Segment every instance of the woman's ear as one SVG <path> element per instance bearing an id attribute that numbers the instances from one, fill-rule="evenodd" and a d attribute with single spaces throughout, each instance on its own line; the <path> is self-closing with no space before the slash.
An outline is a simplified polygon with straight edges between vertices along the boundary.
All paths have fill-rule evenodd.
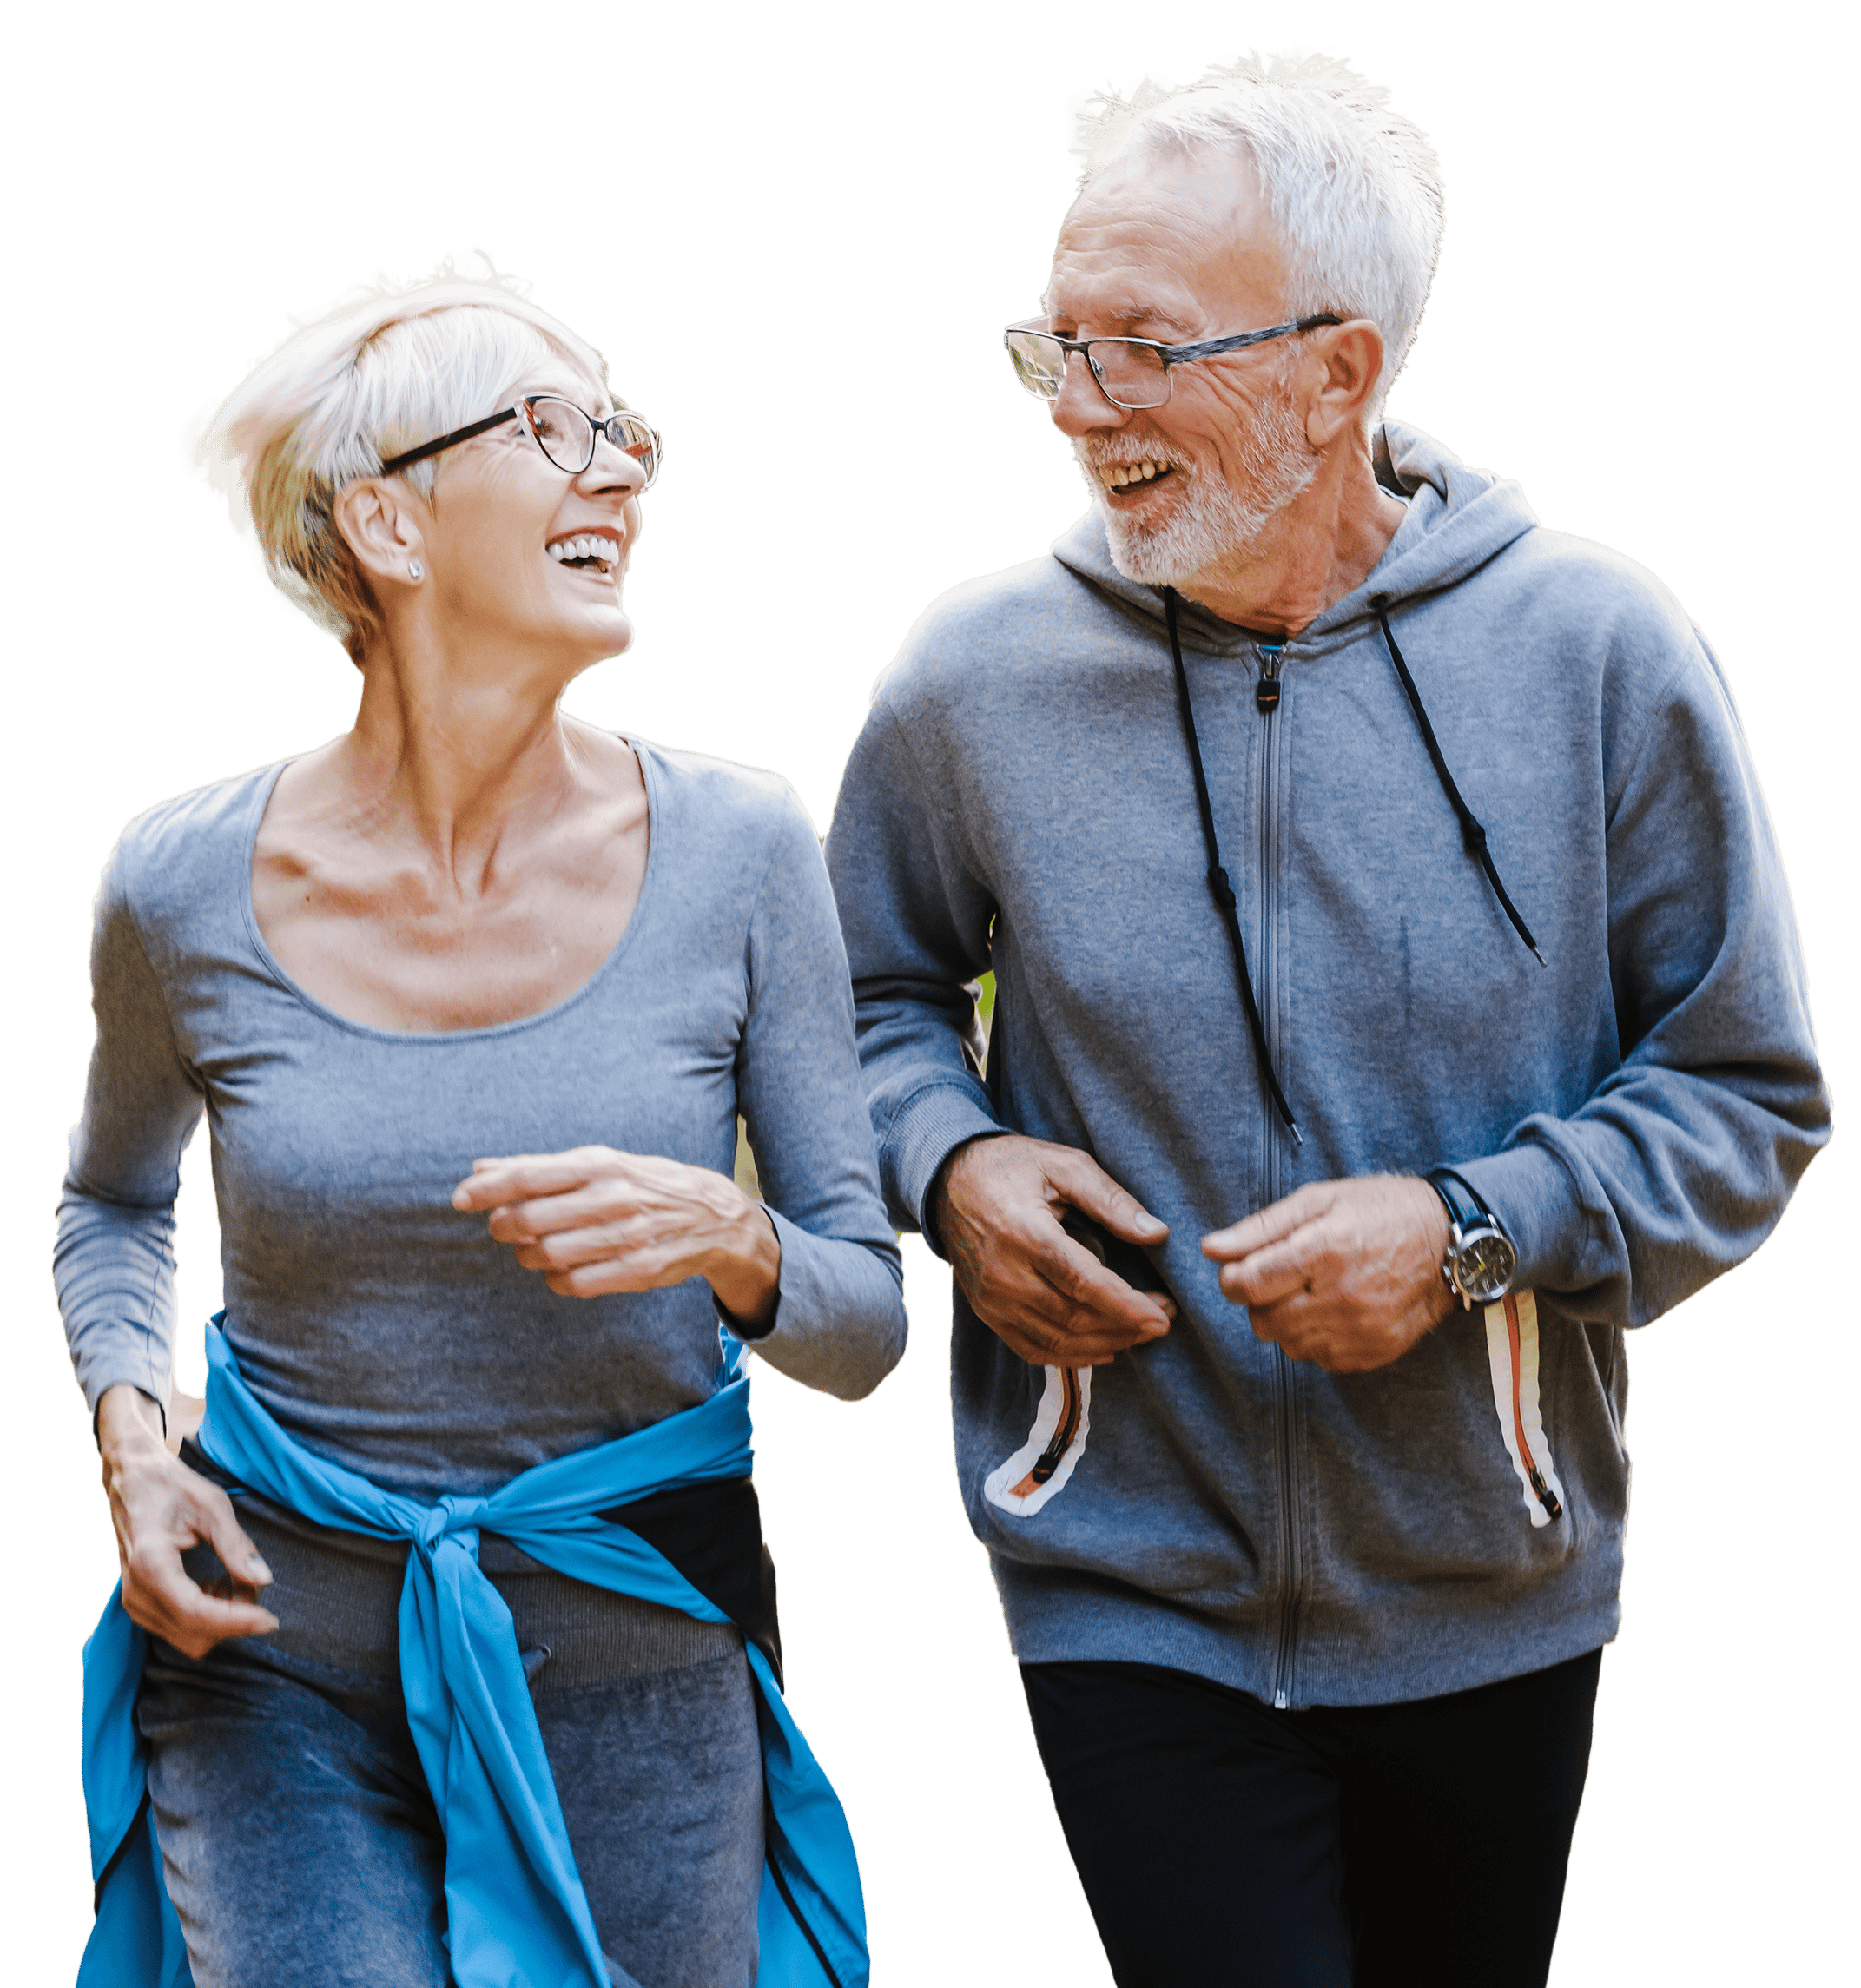
<path id="1" fill-rule="evenodd" d="M 1345 433 L 1363 430 L 1363 418 L 1383 368 L 1385 346 L 1379 328 L 1369 319 L 1356 319 L 1318 333 L 1312 343 L 1325 366 L 1325 375 L 1307 411 L 1307 439 L 1313 449 L 1323 452 Z"/>
<path id="2" fill-rule="evenodd" d="M 337 497 L 333 513 L 333 525 L 366 574 L 374 581 L 417 585 L 425 576 L 425 548 L 419 518 L 403 493 L 384 481 L 366 479 L 346 485 Z"/>

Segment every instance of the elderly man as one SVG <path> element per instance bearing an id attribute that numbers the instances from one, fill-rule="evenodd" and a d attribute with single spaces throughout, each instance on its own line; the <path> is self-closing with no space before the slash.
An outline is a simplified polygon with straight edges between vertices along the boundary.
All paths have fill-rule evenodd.
<path id="1" fill-rule="evenodd" d="M 1519 490 L 1379 414 L 1429 291 L 1442 225 L 1438 168 L 1422 135 L 1338 64 L 1231 69 L 1096 118 L 1039 317 L 1006 334 L 1013 365 L 1074 446 L 1095 507 L 1046 557 L 939 602 L 882 683 L 847 773 L 828 847 L 857 994 L 863 1060 L 892 1213 L 949 1256 L 957 1290 L 952 1388 L 962 1493 L 991 1557 L 1059 1816 L 1119 1983 L 1523 1985 L 1545 1980 L 1587 1759 L 1600 1648 L 1616 1632 L 1627 1497 L 1625 1337 L 1756 1248 L 1828 1128 L 1784 876 L 1725 680 L 1702 637 L 1659 582 L 1609 552 L 1540 528 Z M 980 1796 L 986 1854 L 1013 1856 L 1016 1825 Z M 999 989 L 985 1055 L 973 983 L 992 969 Z"/>

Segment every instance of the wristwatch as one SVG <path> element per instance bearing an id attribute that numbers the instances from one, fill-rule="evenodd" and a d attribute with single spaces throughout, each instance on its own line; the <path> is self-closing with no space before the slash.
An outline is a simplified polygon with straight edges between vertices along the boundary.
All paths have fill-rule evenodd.
<path id="1" fill-rule="evenodd" d="M 1450 1238 L 1441 1265 L 1442 1278 L 1466 1309 L 1497 1301 L 1510 1290 L 1516 1268 L 1516 1252 L 1500 1221 L 1480 1196 L 1459 1174 L 1445 1167 L 1432 1170 L 1425 1177 L 1445 1206 L 1450 1224 Z"/>

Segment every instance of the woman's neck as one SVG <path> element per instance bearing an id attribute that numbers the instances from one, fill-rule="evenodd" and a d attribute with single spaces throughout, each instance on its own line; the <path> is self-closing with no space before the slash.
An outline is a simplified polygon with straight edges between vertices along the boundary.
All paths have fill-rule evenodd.
<path id="1" fill-rule="evenodd" d="M 336 747 L 333 769 L 366 832 L 417 844 L 448 869 L 472 870 L 490 861 L 498 844 L 554 817 L 584 785 L 586 754 L 558 709 L 566 678 L 502 657 L 440 656 L 429 645 L 383 643 L 364 658 L 364 689 L 354 729 Z"/>

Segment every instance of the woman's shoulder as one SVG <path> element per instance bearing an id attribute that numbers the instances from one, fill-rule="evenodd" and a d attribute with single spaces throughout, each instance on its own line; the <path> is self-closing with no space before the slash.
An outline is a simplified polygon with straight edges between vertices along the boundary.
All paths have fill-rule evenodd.
<path id="1" fill-rule="evenodd" d="M 782 774 L 706 755 L 636 739 L 635 748 L 649 763 L 650 776 L 658 785 L 660 807 L 675 806 L 681 815 L 724 835 L 766 844 L 808 846 L 818 850 L 819 835 L 796 790 Z"/>
<path id="2" fill-rule="evenodd" d="M 116 891 L 139 915 L 159 919 L 180 910 L 201 909 L 243 880 L 250 842 L 265 800 L 281 768 L 274 764 L 208 784 L 157 803 L 130 820 L 119 836 L 106 874 Z"/>

